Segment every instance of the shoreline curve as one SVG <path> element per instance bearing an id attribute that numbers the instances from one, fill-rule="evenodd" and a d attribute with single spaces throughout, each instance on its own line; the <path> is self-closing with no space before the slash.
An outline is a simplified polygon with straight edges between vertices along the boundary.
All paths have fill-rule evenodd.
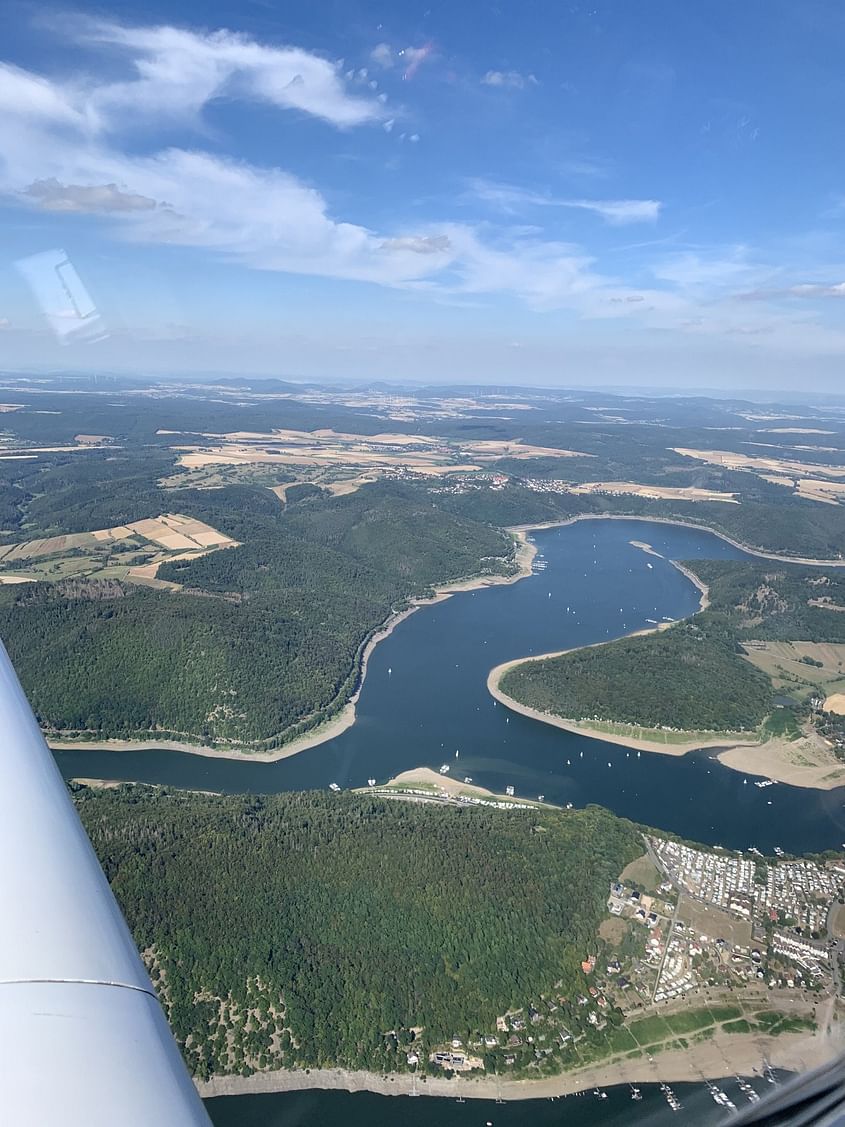
<path id="1" fill-rule="evenodd" d="M 531 565 L 537 549 L 529 537 L 530 532 L 571 525 L 583 520 L 623 520 L 672 525 L 706 531 L 750 555 L 796 565 L 845 567 L 845 560 L 822 560 L 779 556 L 763 552 L 740 542 L 706 525 L 680 519 L 639 515 L 585 513 L 553 521 L 508 526 L 506 530 L 518 541 L 515 557 L 518 571 L 511 576 L 486 576 L 448 583 L 436 588 L 434 599 L 414 600 L 411 606 L 387 619 L 368 640 L 362 652 L 356 690 L 337 715 L 271 751 L 246 751 L 240 748 L 205 745 L 188 741 L 148 738 L 105 738 L 91 740 L 59 736 L 45 736 L 51 749 L 129 752 L 165 750 L 212 758 L 261 763 L 273 763 L 318 746 L 341 735 L 356 722 L 355 707 L 365 680 L 368 660 L 376 645 L 390 635 L 400 622 L 421 608 L 432 605 L 460 592 L 516 582 L 533 574 Z M 699 578 L 676 561 L 669 561 L 696 585 L 706 599 L 706 588 Z M 594 732 L 594 738 L 607 738 L 607 742 L 619 742 Z M 723 740 L 709 746 L 725 747 Z M 659 750 L 666 752 L 666 747 L 661 744 Z M 548 719 L 539 714 L 536 719 Z M 579 734 L 591 734 L 578 729 Z"/>
<path id="2" fill-rule="evenodd" d="M 686 618 L 640 630 L 612 639 L 538 655 L 530 655 L 501 663 L 489 671 L 486 684 L 488 692 L 499 703 L 513 712 L 577 735 L 635 750 L 678 757 L 697 751 L 714 750 L 720 764 L 739 773 L 767 778 L 780 783 L 816 790 L 832 790 L 845 786 L 845 764 L 835 759 L 820 763 L 797 763 L 790 759 L 790 751 L 795 752 L 794 742 L 779 738 L 742 740 L 715 733 L 713 739 L 700 738 L 667 743 L 596 730 L 584 722 L 541 711 L 522 704 L 504 692 L 499 684 L 508 671 L 519 665 L 563 656 L 567 654 L 611 644 L 625 638 L 644 636 L 664 630 L 676 622 L 686 621 L 709 607 L 709 588 L 692 570 L 677 561 L 669 560 L 670 564 L 696 586 L 700 593 L 699 608 Z"/>
<path id="3" fill-rule="evenodd" d="M 424 1080 L 408 1073 L 386 1074 L 338 1068 L 257 1072 L 248 1078 L 232 1074 L 194 1082 L 202 1098 L 321 1089 L 370 1092 L 388 1096 L 420 1096 L 515 1101 L 572 1095 L 597 1087 L 606 1088 L 628 1084 L 689 1081 L 693 1064 L 697 1076 L 715 1080 L 726 1078 L 725 1062 L 730 1059 L 732 1070 L 750 1075 L 759 1065 L 762 1054 L 777 1068 L 801 1072 L 828 1061 L 838 1048 L 823 1037 L 794 1033 L 771 1037 L 750 1037 L 744 1034 L 723 1034 L 683 1050 L 667 1050 L 649 1059 L 629 1060 L 623 1057 L 543 1078 L 517 1080 L 490 1076 L 454 1079 L 430 1076 Z"/>
<path id="4" fill-rule="evenodd" d="M 409 607 L 390 616 L 369 638 L 361 652 L 356 688 L 340 712 L 327 721 L 272 750 L 251 752 L 240 749 L 206 745 L 181 740 L 129 738 L 73 739 L 59 736 L 45 737 L 50 748 L 56 750 L 79 750 L 121 752 L 154 751 L 173 751 L 210 758 L 261 763 L 273 763 L 318 746 L 335 738 L 353 726 L 356 719 L 356 706 L 365 681 L 369 658 L 378 643 L 389 637 L 399 624 L 417 611 L 441 602 L 458 593 L 495 586 L 512 584 L 532 574 L 532 563 L 537 550 L 524 528 L 507 528 L 517 542 L 514 559 L 518 570 L 510 575 L 488 575 L 454 581 L 434 588 L 434 597 L 427 599 L 413 599 Z"/>

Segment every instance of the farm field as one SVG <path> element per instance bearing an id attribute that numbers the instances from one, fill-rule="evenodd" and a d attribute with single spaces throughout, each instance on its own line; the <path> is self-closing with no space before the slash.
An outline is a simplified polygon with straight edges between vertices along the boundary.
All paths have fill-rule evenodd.
<path id="1" fill-rule="evenodd" d="M 193 559 L 217 549 L 237 546 L 237 542 L 204 522 L 178 514 L 164 514 L 158 517 L 85 533 L 76 533 L 32 540 L 0 547 L 0 580 L 4 583 L 43 580 L 53 581 L 94 576 L 119 579 L 175 589 L 177 585 L 156 579 L 157 568 L 165 561 Z"/>
<path id="2" fill-rule="evenodd" d="M 719 501 L 729 503 L 740 504 L 734 493 L 692 487 L 675 487 L 639 484 L 632 482 L 618 481 L 600 482 L 587 482 L 572 486 L 568 491 L 574 494 L 594 494 L 627 495 L 655 500 L 660 499 L 684 501 Z"/>
<path id="3" fill-rule="evenodd" d="M 828 696 L 845 691 L 845 644 L 798 641 L 753 641 L 742 644 L 747 659 L 771 678 L 776 690 L 787 695 L 802 698 L 812 692 Z"/>

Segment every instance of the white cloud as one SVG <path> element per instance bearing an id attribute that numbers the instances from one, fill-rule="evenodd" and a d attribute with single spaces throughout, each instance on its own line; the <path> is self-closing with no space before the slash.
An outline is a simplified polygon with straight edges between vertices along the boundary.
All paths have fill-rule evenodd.
<path id="1" fill-rule="evenodd" d="M 381 119 L 384 113 L 380 102 L 368 95 L 351 94 L 346 88 L 339 64 L 297 47 L 269 47 L 246 36 L 222 30 L 207 35 L 172 27 L 125 27 L 110 23 L 84 24 L 79 38 L 115 54 L 128 56 L 133 74 L 126 80 L 94 84 L 80 84 L 67 98 L 71 112 L 83 112 L 92 124 L 102 130 L 119 130 L 148 118 L 155 125 L 163 118 L 196 117 L 214 98 L 261 100 L 282 109 L 297 110 L 343 128 Z M 49 109 L 49 96 L 42 90 L 39 101 Z"/>
<path id="2" fill-rule="evenodd" d="M 660 201 L 635 199 L 611 200 L 601 200 L 561 198 L 513 185 L 480 179 L 469 180 L 470 192 L 474 198 L 490 204 L 505 212 L 514 213 L 526 207 L 556 207 L 580 209 L 593 212 L 613 226 L 639 222 L 653 222 L 658 218 L 663 205 Z"/>
<path id="3" fill-rule="evenodd" d="M 415 47 L 411 46 L 399 51 L 398 54 L 402 61 L 405 68 L 403 75 L 403 80 L 408 80 L 412 79 L 420 67 L 432 54 L 434 49 L 433 44 L 429 43 L 421 47 Z"/>
<path id="4" fill-rule="evenodd" d="M 762 289 L 740 294 L 741 298 L 748 300 L 765 300 L 775 298 L 832 298 L 845 298 L 845 282 L 831 284 L 813 283 L 804 283 L 777 289 Z"/>
<path id="5" fill-rule="evenodd" d="M 451 243 L 448 235 L 437 235 L 433 236 L 409 236 L 392 238 L 383 241 L 380 249 L 393 250 L 408 250 L 420 254 L 428 254 L 448 252 L 451 248 Z"/>
<path id="6" fill-rule="evenodd" d="M 663 204 L 655 200 L 602 200 L 576 199 L 557 201 L 560 206 L 581 209 L 593 212 L 612 225 L 621 225 L 639 222 L 653 222 L 658 218 Z"/>
<path id="7" fill-rule="evenodd" d="M 750 289 L 771 281 L 776 272 L 771 267 L 753 261 L 749 249 L 742 245 L 711 248 L 705 251 L 687 251 L 667 256 L 652 263 L 650 268 L 653 275 L 661 281 L 670 283 L 678 290 L 690 295 L 711 299 L 720 295 L 727 296 L 735 294 L 739 288 Z"/>
<path id="8" fill-rule="evenodd" d="M 538 85 L 538 81 L 533 74 L 524 75 L 514 70 L 506 71 L 488 70 L 480 80 L 483 85 L 500 88 L 521 90 L 530 85 Z"/>
<path id="9" fill-rule="evenodd" d="M 113 183 L 98 185 L 66 185 L 54 178 L 36 180 L 25 189 L 23 194 L 33 200 L 45 210 L 62 212 L 101 213 L 148 211 L 158 206 L 157 201 L 146 196 L 123 190 Z"/>
<path id="10" fill-rule="evenodd" d="M 85 123 L 84 114 L 72 104 L 75 92 L 70 88 L 66 89 L 39 76 L 0 62 L 0 115 L 13 114 L 20 118 L 64 123 L 71 126 L 82 127 Z"/>
<path id="11" fill-rule="evenodd" d="M 757 263 L 750 249 L 734 247 L 689 251 L 639 265 L 656 277 L 654 288 L 626 287 L 624 280 L 605 275 L 585 249 L 545 237 L 534 213 L 506 225 L 439 222 L 398 224 L 378 231 L 333 214 L 323 194 L 281 168 L 261 167 L 196 148 L 151 149 L 150 145 L 123 144 L 125 132 L 177 113 L 196 119 L 214 98 L 242 98 L 305 113 L 341 127 L 376 122 L 389 132 L 394 120 L 377 97 L 349 93 L 338 65 L 297 48 L 269 47 L 229 32 L 201 35 L 170 28 L 120 29 L 89 27 L 88 38 L 108 54 L 109 79 L 97 81 L 90 72 L 58 81 L 0 64 L 0 193 L 27 207 L 99 215 L 116 237 L 143 243 L 189 247 L 253 269 L 362 281 L 464 302 L 473 296 L 508 295 L 537 310 L 565 309 L 582 318 L 624 318 L 646 329 L 729 336 L 745 349 L 767 339 L 791 348 L 840 349 L 845 338 L 804 317 L 735 301 L 737 291 L 783 290 L 783 272 Z M 514 185 L 480 180 L 471 183 L 472 202 L 482 201 L 508 215 L 528 209 L 571 208 L 588 211 L 610 224 L 653 221 L 662 207 L 657 200 L 560 198 Z M 788 291 L 795 297 L 844 296 L 845 285 L 824 281 L 841 273 L 832 265 L 821 274 L 793 269 L 792 276 L 810 280 Z M 396 57 L 396 65 L 417 66 L 431 49 L 417 48 Z M 114 81 L 115 51 L 132 66 L 130 76 Z M 402 134 L 407 144 L 420 140 L 414 133 Z"/>
<path id="12" fill-rule="evenodd" d="M 370 58 L 372 62 L 384 69 L 390 69 L 395 65 L 394 53 L 391 47 L 385 43 L 380 43 L 370 52 Z"/>

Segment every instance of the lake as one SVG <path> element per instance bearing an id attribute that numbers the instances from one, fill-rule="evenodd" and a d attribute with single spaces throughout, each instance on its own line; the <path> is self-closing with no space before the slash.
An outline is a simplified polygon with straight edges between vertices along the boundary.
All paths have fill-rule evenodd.
<path id="1" fill-rule="evenodd" d="M 74 750 L 55 753 L 65 777 L 113 778 L 229 792 L 274 792 L 297 789 L 364 786 L 370 776 L 381 782 L 410 767 L 450 765 L 450 772 L 498 792 L 513 784 L 517 795 L 535 797 L 542 792 L 550 803 L 601 804 L 623 816 L 706 843 L 771 850 L 775 844 L 795 853 L 840 846 L 845 837 L 845 793 L 814 791 L 780 785 L 760 790 L 701 751 L 681 758 L 633 751 L 567 732 L 513 713 L 493 701 L 485 686 L 490 668 L 506 660 L 605 640 L 651 625 L 650 619 L 681 618 L 697 610 L 700 592 L 668 560 L 744 558 L 742 552 L 707 532 L 659 523 L 607 519 L 534 532 L 538 552 L 533 575 L 514 584 L 461 593 L 409 616 L 371 655 L 354 726 L 334 740 L 275 764 L 213 759 L 160 750 L 126 753 Z M 633 1104 L 627 1087 L 610 1090 L 606 1101 L 588 1094 L 554 1101 L 523 1101 L 503 1105 L 320 1090 L 217 1098 L 206 1104 L 216 1127 L 389 1127 L 401 1121 L 402 1127 L 545 1127 L 678 1122 L 656 1085 L 642 1085 L 643 1101 Z M 684 1104 L 683 1121 L 715 1125 L 724 1118 L 702 1084 L 675 1086 Z M 630 545 L 629 540 L 648 541 L 664 558 L 656 558 Z M 740 1107 L 744 1099 L 732 1082 L 724 1085 Z"/>
<path id="2" fill-rule="evenodd" d="M 607 1099 L 599 1100 L 590 1092 L 555 1100 L 528 1100 L 497 1104 L 493 1101 L 466 1100 L 462 1105 L 450 1099 L 394 1097 L 371 1094 L 313 1090 L 298 1092 L 214 1098 L 205 1102 L 215 1127 L 354 1127 L 458 1127 L 550 1127 L 624 1127 L 634 1122 L 645 1127 L 667 1127 L 671 1124 L 717 1125 L 725 1122 L 725 1113 L 712 1100 L 703 1083 L 671 1085 L 684 1107 L 679 1115 L 671 1111 L 657 1085 L 641 1085 L 642 1101 L 632 1102 L 628 1086 L 607 1089 Z M 747 1105 L 746 1098 L 732 1079 L 719 1084 L 739 1109 Z M 761 1096 L 771 1087 L 758 1077 L 751 1082 Z"/>
<path id="3" fill-rule="evenodd" d="M 411 767 L 449 765 L 452 776 L 471 776 L 476 784 L 501 793 L 510 784 L 518 797 L 543 795 L 550 803 L 600 804 L 625 817 L 705 843 L 771 851 L 775 845 L 796 853 L 840 847 L 845 838 L 845 790 L 817 791 L 782 785 L 760 789 L 704 751 L 678 757 L 634 751 L 564 731 L 513 713 L 492 700 L 485 686 L 489 669 L 505 660 L 609 639 L 651 625 L 650 620 L 683 617 L 697 610 L 700 593 L 668 560 L 744 558 L 742 552 L 709 532 L 634 519 L 580 522 L 531 534 L 538 548 L 534 574 L 520 582 L 461 593 L 412 615 L 372 652 L 353 727 L 329 742 L 276 763 L 212 759 L 170 751 L 110 752 L 75 749 L 55 753 L 64 776 L 131 780 L 206 790 L 255 793 L 317 788 L 364 786 L 371 776 L 381 782 Z M 665 558 L 657 558 L 629 544 L 630 539 L 648 542 Z"/>

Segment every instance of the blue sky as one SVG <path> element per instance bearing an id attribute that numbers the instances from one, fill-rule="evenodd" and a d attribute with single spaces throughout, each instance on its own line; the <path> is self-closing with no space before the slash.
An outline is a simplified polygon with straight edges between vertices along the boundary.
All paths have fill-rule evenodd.
<path id="1" fill-rule="evenodd" d="M 845 356 L 845 165 L 840 124 L 845 91 L 845 8 L 836 0 L 540 2 L 252 2 L 63 8 L 8 3 L 0 77 L 0 368 L 269 373 L 292 377 L 839 389 Z M 75 316 L 37 277 L 55 279 L 56 249 L 63 251 L 100 314 L 100 335 L 61 331 Z"/>

